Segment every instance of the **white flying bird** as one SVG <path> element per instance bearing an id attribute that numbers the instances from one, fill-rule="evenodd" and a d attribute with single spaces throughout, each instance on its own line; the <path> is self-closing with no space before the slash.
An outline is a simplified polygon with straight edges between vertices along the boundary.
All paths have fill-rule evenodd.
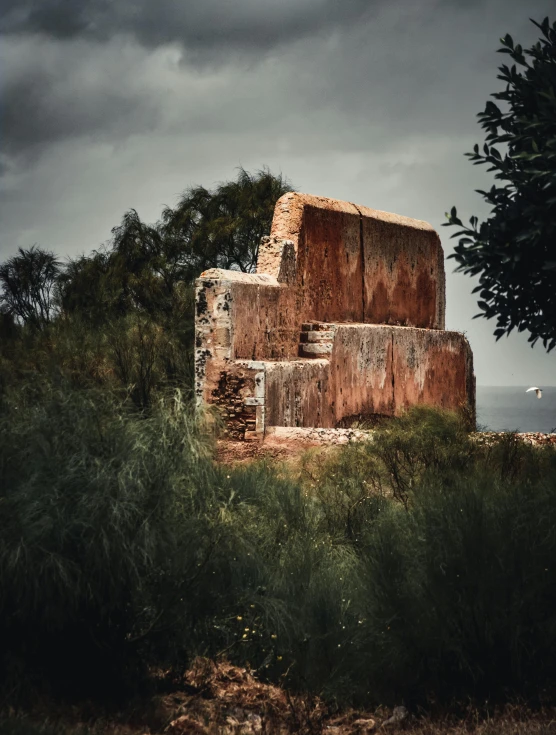
<path id="1" fill-rule="evenodd" d="M 534 392 L 536 392 L 537 399 L 541 399 L 542 395 L 542 389 L 541 389 L 537 387 L 531 387 L 524 392 L 536 391 Z"/>

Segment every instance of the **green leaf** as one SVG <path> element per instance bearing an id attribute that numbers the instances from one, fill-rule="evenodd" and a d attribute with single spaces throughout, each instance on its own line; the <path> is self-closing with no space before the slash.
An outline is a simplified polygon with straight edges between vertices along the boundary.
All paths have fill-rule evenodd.
<path id="1" fill-rule="evenodd" d="M 500 38 L 500 43 L 511 48 L 513 48 L 513 41 L 512 37 L 508 34 L 505 35 L 507 36 Z"/>

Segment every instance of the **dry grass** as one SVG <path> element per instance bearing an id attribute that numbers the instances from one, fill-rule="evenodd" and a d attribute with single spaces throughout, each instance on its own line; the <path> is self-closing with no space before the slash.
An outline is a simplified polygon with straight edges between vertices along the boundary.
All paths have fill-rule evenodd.
<path id="1" fill-rule="evenodd" d="M 0 716 L 0 734 L 5 735 L 292 735 L 364 735 L 368 733 L 403 733 L 407 735 L 547 735 L 556 733 L 556 708 L 531 709 L 523 705 L 508 705 L 489 712 L 475 707 L 458 708 L 458 714 L 417 712 L 409 713 L 398 722 L 391 722 L 392 711 L 383 707 L 371 711 L 351 710 L 338 713 L 330 710 L 320 698 L 295 695 L 278 686 L 259 681 L 254 673 L 225 661 L 218 662 L 200 658 L 196 660 L 173 690 L 130 708 L 129 712 L 95 718 L 91 715 L 90 704 L 65 708 L 43 702 L 40 709 L 27 716 L 13 711 Z"/>

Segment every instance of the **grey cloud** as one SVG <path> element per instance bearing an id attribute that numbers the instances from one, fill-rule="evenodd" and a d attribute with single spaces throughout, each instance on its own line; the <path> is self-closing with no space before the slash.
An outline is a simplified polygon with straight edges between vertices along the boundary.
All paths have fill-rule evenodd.
<path id="1" fill-rule="evenodd" d="M 375 6 L 383 4 L 384 0 L 305 0 L 236 0 L 224 3 L 219 0 L 128 0 L 5 0 L 6 6 L 0 20 L 0 32 L 12 34 L 23 33 L 40 33 L 52 38 L 63 39 L 79 37 L 106 40 L 117 34 L 129 34 L 142 44 L 152 47 L 167 43 L 179 43 L 192 50 L 211 49 L 267 49 L 283 42 L 294 40 L 319 31 L 351 24 L 369 14 Z"/>
<path id="2" fill-rule="evenodd" d="M 138 106 L 137 100 L 129 99 L 112 91 L 100 89 L 90 94 L 76 95 L 74 90 L 57 87 L 49 75 L 38 69 L 35 74 L 22 79 L 13 79 L 6 86 L 2 93 L 4 109 L 2 121 L 2 151 L 9 156 L 39 151 L 46 145 L 76 136 L 101 135 L 116 127 L 119 120 L 126 120 L 126 133 L 130 134 L 129 122 Z"/>
<path id="3" fill-rule="evenodd" d="M 64 0 L 50 0 L 46 2 L 21 2 L 17 0 L 4 0 L 3 9 L 0 19 L 0 32 L 5 33 L 38 32 L 61 39 L 73 37 L 87 32 L 92 19 L 89 4 Z M 103 0 L 96 3 L 97 13 L 103 7 L 107 12 L 109 4 Z"/>
<path id="4" fill-rule="evenodd" d="M 264 53 L 283 43 L 337 28 L 343 28 L 366 15 L 374 5 L 367 0 L 348 0 L 340 4 L 333 0 L 236 0 L 227 4 L 217 0 L 160 0 L 155 3 L 147 0 L 4 0 L 0 21 L 0 33 L 4 34 L 0 56 L 3 72 L 0 78 L 0 92 L 3 100 L 1 120 L 0 156 L 28 158 L 53 143 L 77 136 L 96 135 L 112 140 L 154 127 L 157 117 L 157 101 L 167 109 L 176 106 L 170 95 L 164 96 L 156 84 L 146 84 L 143 90 L 136 82 L 144 70 L 129 67 L 117 52 L 118 48 L 133 46 L 140 66 L 148 64 L 148 54 L 172 44 L 182 47 L 177 63 L 186 70 L 192 62 L 196 68 L 222 68 L 246 59 L 264 60 Z M 113 55 L 113 69 L 103 67 L 106 51 Z M 114 85 L 111 76 L 119 74 L 120 86 Z M 92 85 L 90 77 L 97 75 Z"/>
<path id="5" fill-rule="evenodd" d="M 101 54 L 98 47 L 77 41 L 63 44 L 35 39 L 7 40 L 0 50 L 0 60 L 3 70 L 0 80 L 0 93 L 2 100 L 0 158 L 28 157 L 40 152 L 48 145 L 76 137 L 84 136 L 117 138 L 120 133 L 125 136 L 156 126 L 159 113 L 155 97 L 142 94 L 141 84 L 145 55 L 133 50 L 127 54 L 116 48 L 103 48 Z"/>
<path id="6" fill-rule="evenodd" d="M 414 133 L 440 133 L 449 126 L 452 133 L 466 129 L 495 87 L 496 46 L 499 34 L 501 0 L 491 0 L 482 14 L 483 23 L 480 37 L 475 16 L 439 0 L 421 0 L 417 6 L 408 0 L 389 5 L 352 0 L 341 4 L 334 0 L 280 0 L 238 0 L 233 3 L 211 0 L 136 2 L 136 15 L 131 17 L 129 2 L 44 0 L 35 4 L 21 1 L 5 14 L 4 27 L 22 32 L 7 38 L 0 51 L 3 112 L 0 155 L 27 157 L 54 143 L 86 135 L 112 142 L 154 129 L 191 135 L 223 128 L 247 132 L 268 129 L 268 104 L 283 121 L 290 117 L 289 129 L 304 137 L 306 150 L 331 144 L 347 150 L 370 144 L 378 145 L 412 127 Z M 103 27 L 106 34 L 132 28 L 148 31 L 150 41 L 180 35 L 197 43 L 213 43 L 218 33 L 227 38 L 220 49 L 221 63 L 208 67 L 186 64 L 175 45 L 149 49 L 121 35 L 105 41 L 66 37 L 71 34 L 98 35 Z M 296 21 L 295 34 L 307 33 L 307 38 L 292 43 L 286 52 L 257 56 L 254 64 L 225 56 L 226 42 L 240 43 L 243 33 L 251 33 L 256 42 L 274 43 Z M 454 23 L 460 38 L 478 36 L 475 45 L 454 47 Z M 325 27 L 331 29 L 340 18 L 343 25 L 325 38 L 317 33 Z M 489 63 L 489 73 L 478 76 L 477 50 L 483 69 Z M 464 99 L 469 99 L 469 116 L 461 115 Z M 459 96 L 459 112 L 447 100 Z M 57 38 L 36 35 L 37 30 L 55 35 L 60 28 Z M 358 11 L 361 22 L 350 24 Z M 307 137 L 307 122 L 312 123 L 311 135 Z M 482 89 L 480 105 L 473 102 Z M 373 10 L 373 17 L 365 15 L 365 8 Z M 546 3 L 530 0 L 540 8 Z M 334 136 L 343 129 L 350 133 Z M 36 32 L 27 36 L 22 29 Z"/>
<path id="7" fill-rule="evenodd" d="M 38 71 L 36 76 L 12 82 L 3 90 L 2 140 L 0 149 L 3 155 L 8 157 L 38 153 L 47 145 L 79 136 L 98 136 L 119 137 L 115 133 L 119 127 L 126 137 L 133 134 L 133 128 L 144 129 L 153 123 L 157 112 L 141 104 L 140 100 L 119 95 L 109 90 L 98 90 L 93 94 L 76 96 L 71 90 L 56 89 L 50 85 L 50 79 Z"/>

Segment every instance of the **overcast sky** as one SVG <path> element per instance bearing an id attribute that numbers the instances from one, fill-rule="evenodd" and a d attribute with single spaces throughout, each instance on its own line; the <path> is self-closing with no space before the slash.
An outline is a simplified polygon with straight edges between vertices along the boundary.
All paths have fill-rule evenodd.
<path id="1" fill-rule="evenodd" d="M 234 178 L 239 165 L 252 172 L 265 166 L 288 177 L 299 191 L 342 199 L 428 221 L 440 232 L 446 256 L 452 251 L 454 228 L 441 228 L 445 211 L 455 204 L 465 222 L 473 213 L 484 219 L 490 211 L 475 190 L 494 183 L 483 167 L 473 166 L 463 154 L 485 138 L 476 117 L 492 92 L 504 89 L 496 68 L 508 58 L 496 53 L 500 37 L 509 33 L 527 49 L 541 33 L 529 20 L 555 19 L 553 0 L 315 0 L 2 0 L 0 12 L 0 261 L 35 242 L 64 256 L 87 253 L 109 239 L 111 230 L 129 208 L 136 208 L 144 221 L 156 222 L 164 204 L 174 205 L 181 191 L 194 184 L 208 186 Z M 472 318 L 477 311 L 472 279 L 452 272 L 454 260 L 447 260 L 447 328 L 466 332 L 474 352 L 477 381 L 480 385 L 556 385 L 556 354 L 547 355 L 541 347 L 531 348 L 522 334 L 494 342 L 494 322 Z"/>

